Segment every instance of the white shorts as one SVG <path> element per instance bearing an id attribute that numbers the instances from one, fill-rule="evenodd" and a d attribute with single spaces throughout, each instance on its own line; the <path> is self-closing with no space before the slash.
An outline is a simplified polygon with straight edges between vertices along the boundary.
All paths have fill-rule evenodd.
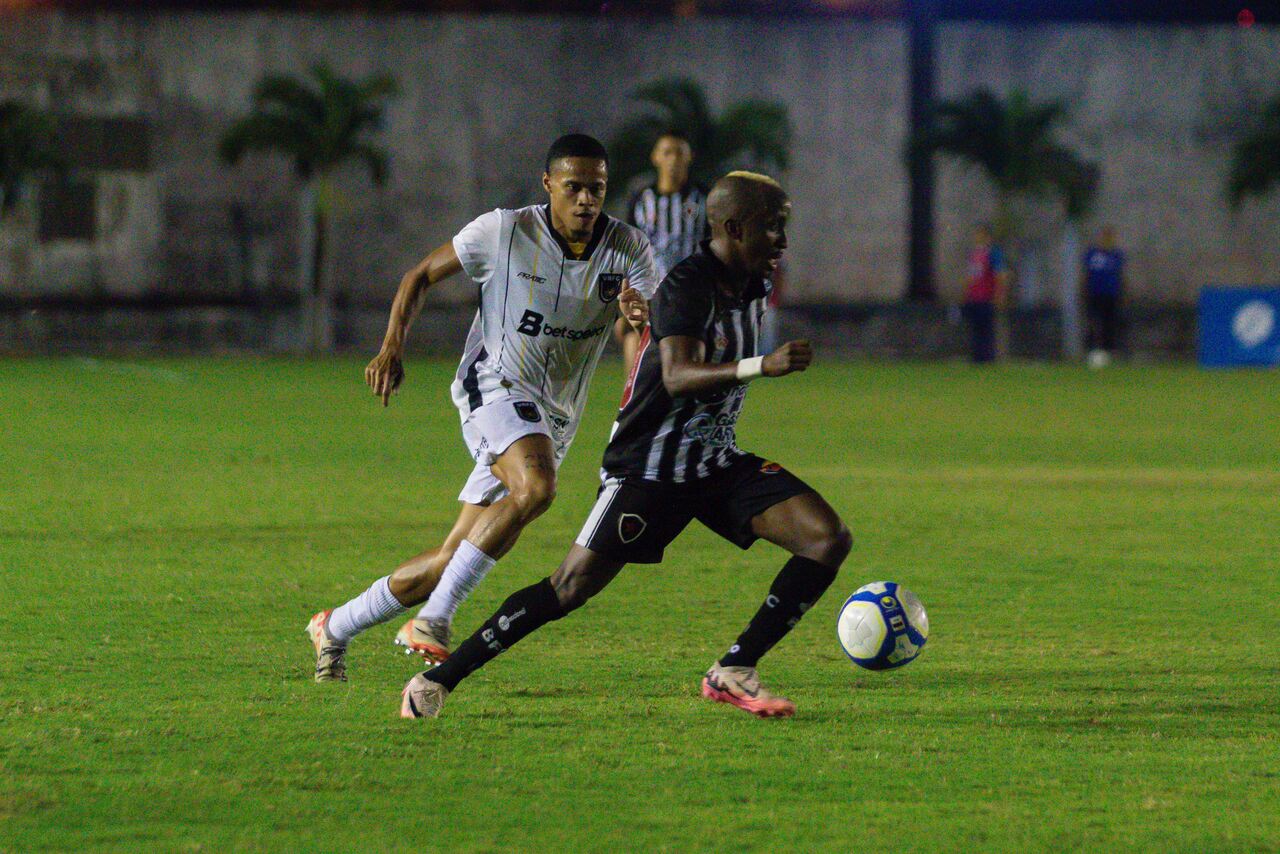
<path id="1" fill-rule="evenodd" d="M 507 492 L 505 485 L 492 473 L 490 467 L 510 446 L 523 437 L 535 434 L 545 435 L 552 440 L 557 468 L 568 447 L 563 431 L 550 421 L 541 405 L 529 400 L 511 398 L 486 404 L 470 412 L 462 423 L 463 440 L 477 463 L 459 496 L 459 500 L 470 504 L 487 505 L 502 498 Z"/>

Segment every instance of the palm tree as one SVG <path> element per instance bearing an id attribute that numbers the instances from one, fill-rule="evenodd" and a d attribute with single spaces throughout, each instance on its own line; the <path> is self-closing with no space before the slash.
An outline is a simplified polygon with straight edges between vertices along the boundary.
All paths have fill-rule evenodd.
<path id="1" fill-rule="evenodd" d="M 252 112 L 234 123 L 219 140 L 219 154 L 224 161 L 234 166 L 249 151 L 277 152 L 292 160 L 296 176 L 302 181 L 300 196 L 299 285 L 303 297 L 305 338 L 313 351 L 328 350 L 332 345 L 332 295 L 324 263 L 329 240 L 329 178 L 339 166 L 351 160 L 362 162 L 376 187 L 385 184 L 389 154 L 369 140 L 382 123 L 386 100 L 398 91 L 393 77 L 378 74 L 359 82 L 341 77 L 323 63 L 311 69 L 310 81 L 287 75 L 266 75 L 255 88 Z"/>
<path id="2" fill-rule="evenodd" d="M 54 135 L 53 122 L 46 114 L 15 100 L 0 101 L 0 218 L 12 212 L 32 180 L 46 170 L 55 168 L 60 165 L 52 147 Z"/>
<path id="3" fill-rule="evenodd" d="M 1018 233 L 1011 205 L 1017 197 L 1057 196 L 1062 202 L 1069 220 L 1078 220 L 1088 213 L 1097 188 L 1097 168 L 1079 157 L 1057 140 L 1057 131 L 1067 118 L 1066 105 L 1060 101 L 1034 102 L 1025 91 L 1014 90 L 1005 101 L 984 88 L 962 98 L 936 103 L 932 120 L 910 144 L 910 156 L 930 156 L 937 152 L 976 166 L 985 173 L 996 191 L 998 220 L 1007 230 Z"/>
<path id="4" fill-rule="evenodd" d="M 1097 191 L 1098 167 L 1080 158 L 1058 140 L 1058 131 L 1067 119 L 1067 108 L 1062 101 L 1033 101 L 1025 91 L 1014 90 L 1004 99 L 983 88 L 957 100 L 937 102 L 929 123 L 909 142 L 908 157 L 933 156 L 936 152 L 980 168 L 996 190 L 996 229 L 1011 245 L 1015 266 L 1024 287 L 1031 279 L 1030 250 L 1022 251 L 1021 224 L 1014 208 L 1017 201 L 1032 198 L 1055 197 L 1062 203 L 1067 219 L 1062 245 L 1064 262 L 1060 290 L 1064 355 L 1079 356 L 1081 347 L 1081 322 L 1077 282 L 1080 253 L 1079 221 L 1087 215 Z"/>
<path id="5" fill-rule="evenodd" d="M 634 91 L 634 97 L 657 108 L 627 123 L 615 134 L 610 146 L 610 181 L 613 186 L 630 190 L 636 179 L 651 172 L 650 151 L 659 135 L 666 130 L 678 130 L 687 137 L 695 155 L 690 175 L 694 182 L 706 186 L 731 169 L 748 167 L 780 171 L 787 167 L 792 130 L 786 105 L 756 98 L 733 103 L 717 117 L 712 113 L 702 87 L 692 79 L 670 78 L 647 83 Z"/>
<path id="6" fill-rule="evenodd" d="M 1236 143 L 1233 150 L 1227 187 L 1227 194 L 1232 207 L 1238 209 L 1247 196 L 1262 196 L 1280 183 L 1280 94 L 1264 106 L 1252 131 Z"/>

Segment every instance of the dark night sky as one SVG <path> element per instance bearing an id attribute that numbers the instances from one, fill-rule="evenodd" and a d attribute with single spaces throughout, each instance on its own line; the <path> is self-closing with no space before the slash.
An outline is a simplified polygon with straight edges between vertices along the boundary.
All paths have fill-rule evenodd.
<path id="1" fill-rule="evenodd" d="M 195 8 L 207 10 L 268 8 L 313 11 L 359 10 L 373 12 L 457 12 L 554 13 L 626 15 L 664 15 L 688 13 L 693 6 L 700 15 L 739 14 L 772 16 L 827 15 L 890 19 L 901 17 L 916 0 L 542 0 L 322 0 L 225 0 L 218 2 L 187 0 L 0 0 L 0 7 L 57 7 L 67 9 L 126 9 L 134 11 L 162 8 Z M 1010 21 L 1026 23 L 1049 20 L 1192 23 L 1239 24 L 1242 10 L 1248 10 L 1242 21 L 1262 25 L 1280 25 L 1280 0 L 1058 0 L 932 0 L 942 18 Z"/>

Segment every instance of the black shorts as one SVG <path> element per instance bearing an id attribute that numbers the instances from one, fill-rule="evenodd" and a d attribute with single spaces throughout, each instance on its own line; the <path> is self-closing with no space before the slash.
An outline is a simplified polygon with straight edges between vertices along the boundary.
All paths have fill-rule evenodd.
<path id="1" fill-rule="evenodd" d="M 596 503 L 577 539 L 577 544 L 602 554 L 629 563 L 661 563 L 665 547 L 695 518 L 714 532 L 745 550 L 757 539 L 751 528 L 752 519 L 767 509 L 794 496 L 811 493 L 813 489 L 782 466 L 748 454 L 727 469 L 703 479 L 685 483 L 665 483 L 637 478 L 607 478 L 598 492 Z"/>

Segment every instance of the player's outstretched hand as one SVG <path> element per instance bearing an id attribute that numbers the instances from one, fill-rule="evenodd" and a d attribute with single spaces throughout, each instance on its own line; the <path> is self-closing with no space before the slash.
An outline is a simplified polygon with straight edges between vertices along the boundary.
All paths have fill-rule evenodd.
<path id="1" fill-rule="evenodd" d="M 810 364 L 812 360 L 812 348 L 809 340 L 799 340 L 785 343 L 771 354 L 765 356 L 761 366 L 763 375 L 769 377 L 783 376 L 793 372 L 805 370 Z"/>
<path id="2" fill-rule="evenodd" d="M 648 303 L 640 293 L 625 281 L 619 297 L 619 305 L 622 315 L 633 329 L 638 332 L 642 331 L 644 326 L 648 322 L 649 310 Z"/>
<path id="3" fill-rule="evenodd" d="M 401 359 L 399 354 L 384 348 L 368 365 L 365 370 L 365 380 L 375 395 L 381 397 L 384 407 L 388 405 L 390 396 L 397 391 L 404 377 L 404 371 Z"/>

